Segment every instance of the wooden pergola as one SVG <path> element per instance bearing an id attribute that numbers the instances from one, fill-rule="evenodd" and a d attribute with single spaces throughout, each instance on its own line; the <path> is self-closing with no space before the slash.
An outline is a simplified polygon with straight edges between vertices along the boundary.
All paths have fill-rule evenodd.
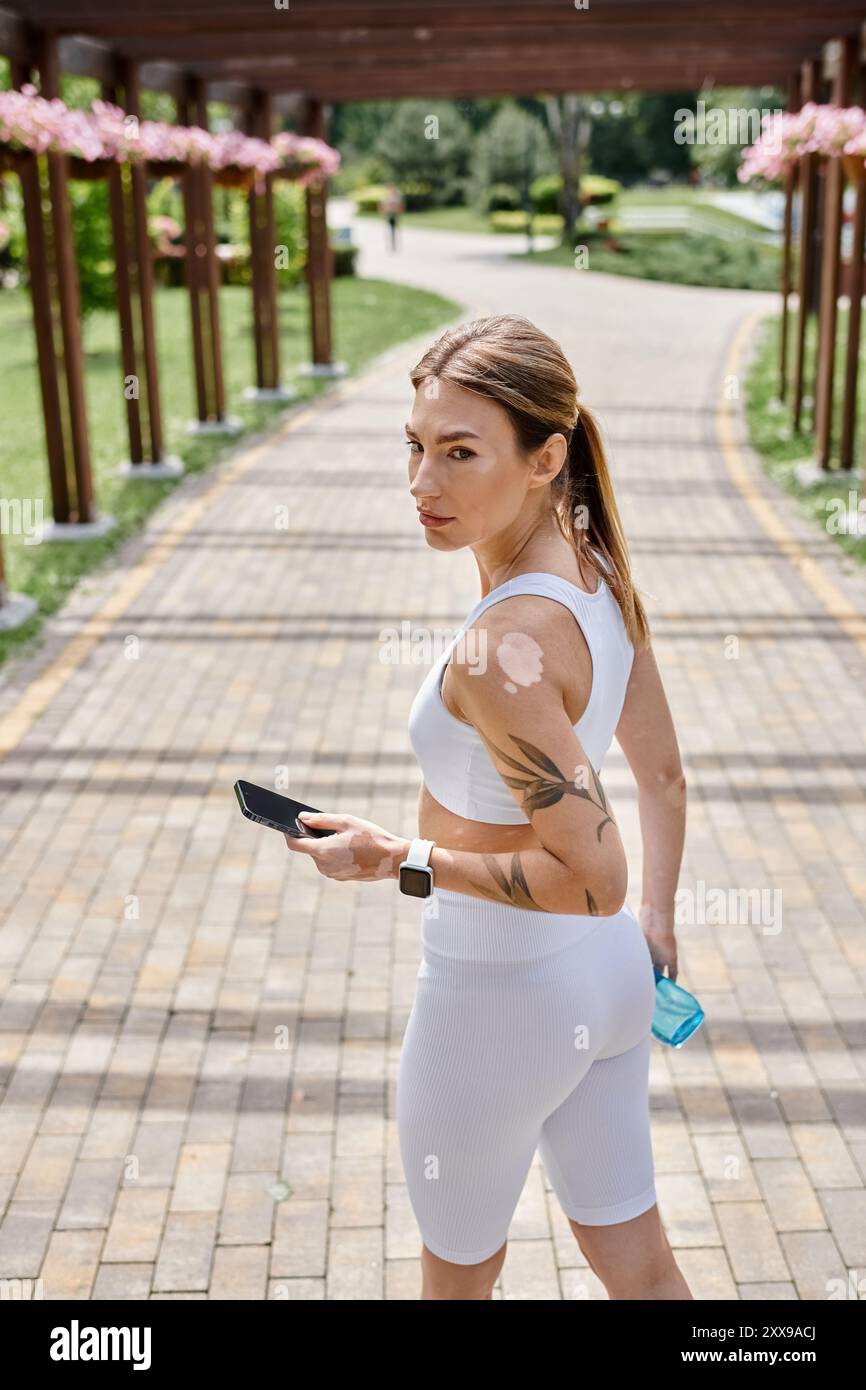
<path id="1" fill-rule="evenodd" d="M 57 95 L 61 72 L 96 78 L 105 96 L 135 115 L 143 89 L 171 93 L 181 122 L 206 126 L 208 100 L 230 102 L 246 132 L 269 138 L 278 114 L 292 113 L 296 130 L 324 139 L 328 108 L 334 102 L 625 91 L 699 89 L 709 101 L 714 85 L 781 86 L 791 110 L 809 99 L 843 105 L 859 100 L 863 85 L 865 0 L 593 0 L 368 0 L 114 0 L 0 0 L 0 53 L 11 59 L 13 86 L 35 80 L 44 96 Z M 48 155 L 51 211 L 47 239 L 36 165 L 22 170 L 34 316 L 54 512 L 52 536 L 90 534 L 100 523 L 91 486 L 76 275 L 67 190 L 69 157 Z M 791 206 L 799 176 L 803 216 L 792 396 L 792 416 L 798 424 L 803 396 L 806 309 L 820 303 L 820 340 L 815 388 L 817 453 L 821 469 L 829 469 L 843 174 L 838 162 L 806 159 L 787 183 L 780 395 L 788 394 Z M 131 477 L 159 476 L 177 466 L 164 457 L 145 210 L 146 169 L 108 174 L 117 259 L 123 371 L 145 383 L 142 397 L 128 402 Z M 183 181 L 198 417 L 203 427 L 226 426 L 210 172 L 199 170 Z M 249 192 L 257 390 L 280 392 L 271 177 L 263 190 Z M 326 180 L 306 190 L 313 372 L 332 372 L 326 197 Z M 841 467 L 851 469 L 860 298 L 849 336 Z M 862 271 L 864 216 L 858 217 L 855 256 Z M 0 549 L 0 606 L 6 601 Z"/>

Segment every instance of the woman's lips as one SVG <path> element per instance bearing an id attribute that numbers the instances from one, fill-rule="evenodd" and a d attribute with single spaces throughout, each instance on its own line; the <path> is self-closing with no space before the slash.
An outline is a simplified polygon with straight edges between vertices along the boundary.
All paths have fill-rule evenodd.
<path id="1" fill-rule="evenodd" d="M 419 510 L 419 519 L 424 526 L 436 529 L 449 523 L 456 518 L 450 517 L 443 517 Z"/>

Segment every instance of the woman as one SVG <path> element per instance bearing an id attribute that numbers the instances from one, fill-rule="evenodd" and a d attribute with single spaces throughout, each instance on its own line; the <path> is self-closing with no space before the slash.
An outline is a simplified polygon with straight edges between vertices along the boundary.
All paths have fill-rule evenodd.
<path id="1" fill-rule="evenodd" d="M 309 854 L 323 874 L 340 879 L 399 878 L 402 890 L 423 897 L 423 957 L 401 1053 L 396 1096 L 399 1139 L 409 1195 L 422 1236 L 422 1299 L 486 1300 L 504 1262 L 508 1227 L 536 1150 L 585 1258 L 614 1299 L 690 1299 L 659 1221 L 650 1138 L 648 1068 L 655 993 L 653 962 L 677 978 L 674 903 L 685 825 L 685 784 L 672 721 L 650 645 L 646 615 L 634 586 L 598 427 L 579 399 L 573 372 L 558 345 L 524 318 L 507 314 L 470 322 L 441 336 L 410 374 L 416 397 L 407 430 L 410 486 L 429 547 L 446 554 L 470 546 L 478 564 L 482 596 L 419 688 L 409 718 L 410 737 L 423 774 L 417 838 L 407 841 L 355 816 L 305 816 L 310 824 L 339 831 L 327 839 L 286 840 L 292 850 Z M 627 858 L 599 771 L 614 732 L 636 777 L 644 853 L 641 921 L 626 904 Z"/>

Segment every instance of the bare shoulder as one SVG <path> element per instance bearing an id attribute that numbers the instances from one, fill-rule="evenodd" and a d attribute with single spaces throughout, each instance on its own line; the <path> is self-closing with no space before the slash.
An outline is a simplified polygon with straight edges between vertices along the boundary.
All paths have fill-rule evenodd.
<path id="1" fill-rule="evenodd" d="M 462 641 L 458 642 L 451 659 L 458 686 L 487 672 L 494 672 L 499 679 L 504 674 L 508 680 L 531 673 L 531 684 L 541 681 L 562 691 L 581 688 L 591 678 L 592 660 L 586 640 L 573 611 L 554 598 L 541 594 L 515 594 L 490 605 L 467 628 Z"/>

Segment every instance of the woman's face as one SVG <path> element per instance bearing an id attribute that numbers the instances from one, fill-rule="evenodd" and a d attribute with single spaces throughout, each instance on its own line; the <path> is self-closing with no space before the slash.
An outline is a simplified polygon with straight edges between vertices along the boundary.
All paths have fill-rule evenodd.
<path id="1" fill-rule="evenodd" d="M 408 445 L 410 490 L 420 514 L 428 540 L 439 548 L 453 549 L 478 545 L 502 532 L 520 515 L 528 492 L 543 485 L 559 471 L 566 454 L 565 436 L 555 435 L 528 459 L 520 450 L 512 423 L 505 409 L 496 402 L 444 379 L 426 378 L 416 390 L 411 417 L 406 426 Z"/>

